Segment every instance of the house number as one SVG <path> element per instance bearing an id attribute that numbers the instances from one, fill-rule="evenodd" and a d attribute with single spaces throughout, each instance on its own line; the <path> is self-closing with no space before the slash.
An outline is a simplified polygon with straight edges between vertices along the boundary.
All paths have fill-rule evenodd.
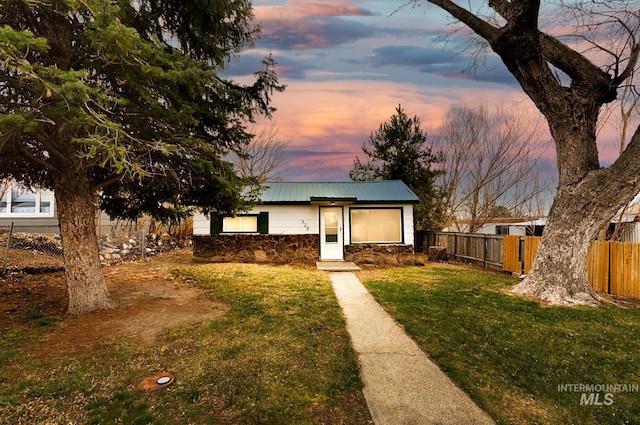
<path id="1" fill-rule="evenodd" d="M 309 230 L 309 227 L 304 219 L 301 220 L 303 226 L 303 228 L 304 226 L 307 231 Z"/>

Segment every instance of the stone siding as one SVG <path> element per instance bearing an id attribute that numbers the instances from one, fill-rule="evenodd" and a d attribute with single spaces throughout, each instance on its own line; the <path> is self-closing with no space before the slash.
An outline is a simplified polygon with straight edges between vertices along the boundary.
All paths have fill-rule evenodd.
<path id="1" fill-rule="evenodd" d="M 319 235 L 265 235 L 222 234 L 218 235 L 204 236 L 199 235 L 193 236 L 194 259 L 202 261 L 221 262 L 269 263 L 281 264 L 286 263 L 313 263 L 319 260 Z M 395 245 L 358 244 L 345 246 L 345 260 L 361 265 L 394 266 L 414 264 L 414 250 L 413 245 Z"/>
<path id="2" fill-rule="evenodd" d="M 380 266 L 414 265 L 414 249 L 413 245 L 397 245 L 375 244 L 356 244 L 345 246 L 345 260 L 353 262 L 360 265 L 364 265 L 368 264 Z"/>
<path id="3" fill-rule="evenodd" d="M 216 262 L 274 263 L 278 264 L 287 263 L 312 263 L 318 260 L 319 254 L 319 236 L 314 234 L 292 235 L 251 235 L 233 234 L 221 235 L 201 236 L 197 235 L 193 237 L 194 257 L 198 260 Z"/>

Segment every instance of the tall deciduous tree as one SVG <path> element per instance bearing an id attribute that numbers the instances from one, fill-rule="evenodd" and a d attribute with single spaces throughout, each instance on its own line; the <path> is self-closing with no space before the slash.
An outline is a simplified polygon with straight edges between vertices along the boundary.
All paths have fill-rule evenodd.
<path id="1" fill-rule="evenodd" d="M 553 203 L 537 255 L 530 273 L 516 288 L 514 292 L 535 296 L 552 303 L 595 303 L 594 293 L 587 279 L 586 266 L 589 247 L 599 231 L 619 209 L 640 191 L 640 127 L 619 157 L 610 167 L 601 167 L 596 142 L 596 127 L 602 106 L 616 100 L 619 89 L 637 68 L 640 51 L 640 17 L 636 1 L 622 0 L 602 2 L 560 2 L 545 6 L 555 10 L 543 10 L 540 0 L 494 0 L 472 4 L 477 8 L 471 10 L 471 3 L 448 0 L 426 0 L 444 10 L 485 40 L 519 82 L 522 88 L 546 118 L 555 143 L 559 176 L 558 190 Z M 404 4 L 419 4 L 422 0 L 415 0 Z"/>
<path id="2" fill-rule="evenodd" d="M 437 183 L 443 192 L 444 226 L 473 233 L 491 219 L 525 214 L 530 217 L 534 213 L 527 210 L 538 201 L 542 191 L 550 189 L 541 180 L 537 162 L 538 151 L 544 133 L 542 123 L 518 109 L 506 110 L 502 108 L 491 111 L 485 106 L 462 106 L 451 107 L 440 130 L 441 144 L 437 145 L 443 153 L 442 168 L 445 172 L 437 178 Z M 461 227 L 459 220 L 463 220 L 465 225 Z"/>
<path id="3" fill-rule="evenodd" d="M 218 75 L 230 58 L 252 43 L 259 31 L 252 23 L 252 8 L 250 0 L 222 0 L 215 2 L 196 0 L 11 0 L 0 3 L 0 178 L 12 178 L 29 186 L 49 188 L 55 191 L 69 295 L 69 313 L 80 314 L 112 306 L 99 261 L 95 222 L 96 210 L 101 207 L 114 217 L 136 217 L 145 212 L 165 220 L 187 215 L 192 206 L 225 214 L 242 206 L 242 181 L 235 176 L 231 165 L 221 160 L 226 151 L 249 140 L 244 124 L 260 114 L 271 114 L 270 97 L 274 90 L 281 90 L 269 58 L 251 86 L 239 85 Z"/>
<path id="4" fill-rule="evenodd" d="M 253 125 L 249 127 L 249 132 L 253 135 L 249 143 L 241 145 L 237 149 L 230 153 L 229 160 L 234 166 L 239 176 L 247 180 L 260 184 L 266 182 L 282 181 L 287 169 L 285 151 L 287 143 L 280 135 L 273 122 L 270 122 L 269 125 L 260 127 Z"/>
<path id="5" fill-rule="evenodd" d="M 439 155 L 433 152 L 427 141 L 427 137 L 420 127 L 420 119 L 416 116 L 410 119 L 400 105 L 396 109 L 396 114 L 392 116 L 389 122 L 381 124 L 377 131 L 371 134 L 367 142 L 361 146 L 368 159 L 364 164 L 357 156 L 354 162 L 354 166 L 350 173 L 351 180 L 362 181 L 369 181 L 378 179 L 387 180 L 401 180 L 419 197 L 420 202 L 414 209 L 414 217 L 417 229 L 426 230 L 432 229 L 440 220 L 440 197 L 434 185 L 435 178 L 440 172 L 432 169 L 432 165 L 440 160 Z"/>

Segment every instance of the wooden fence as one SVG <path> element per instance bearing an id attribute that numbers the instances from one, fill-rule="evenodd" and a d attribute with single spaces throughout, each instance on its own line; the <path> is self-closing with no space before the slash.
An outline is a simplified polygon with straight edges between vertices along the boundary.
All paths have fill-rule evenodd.
<path id="1" fill-rule="evenodd" d="M 471 234 L 437 232 L 434 236 L 426 239 L 435 246 L 443 247 L 446 251 L 447 255 L 456 259 L 460 259 L 481 262 L 486 268 L 501 269 L 503 262 L 503 236 L 497 235 Z"/>
<path id="2" fill-rule="evenodd" d="M 504 239 L 503 244 L 503 256 L 508 260 L 503 262 L 503 270 L 520 274 L 527 274 L 531 268 L 539 245 L 540 237 L 507 236 L 503 236 Z"/>
<path id="3" fill-rule="evenodd" d="M 591 247 L 589 255 L 588 273 L 591 284 L 597 291 L 632 298 L 640 299 L 640 243 L 596 241 Z"/>
<path id="4" fill-rule="evenodd" d="M 507 236 L 437 232 L 430 235 L 424 239 L 426 243 L 444 248 L 449 258 L 468 260 L 483 264 L 486 268 L 498 269 L 518 274 L 527 274 L 530 270 L 540 242 L 540 237 Z M 633 298 L 640 299 L 640 243 L 599 241 L 595 241 L 590 248 L 587 269 L 588 277 L 594 289 L 599 292 Z"/>

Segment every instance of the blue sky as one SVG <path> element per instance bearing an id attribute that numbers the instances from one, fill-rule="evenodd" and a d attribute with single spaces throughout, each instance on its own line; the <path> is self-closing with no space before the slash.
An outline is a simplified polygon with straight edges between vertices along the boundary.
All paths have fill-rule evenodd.
<path id="1" fill-rule="evenodd" d="M 356 154 L 362 157 L 361 146 L 380 124 L 389 120 L 400 104 L 409 116 L 418 116 L 429 138 L 435 139 L 446 112 L 453 105 L 509 106 L 519 103 L 537 113 L 514 79 L 495 55 L 489 54 L 478 59 L 474 69 L 469 33 L 464 30 L 454 32 L 449 19 L 436 8 L 423 6 L 399 8 L 405 1 L 354 0 L 350 1 L 254 0 L 256 20 L 262 25 L 262 36 L 253 49 L 247 49 L 226 73 L 238 81 L 249 80 L 250 74 L 260 68 L 260 61 L 270 53 L 278 63 L 277 70 L 281 82 L 287 85 L 285 92 L 274 94 L 274 105 L 277 109 L 273 119 L 281 137 L 288 143 L 287 154 L 289 165 L 287 180 L 319 180 L 330 181 L 347 180 Z M 543 160 L 543 166 L 551 171 L 555 160 L 550 156 Z"/>

